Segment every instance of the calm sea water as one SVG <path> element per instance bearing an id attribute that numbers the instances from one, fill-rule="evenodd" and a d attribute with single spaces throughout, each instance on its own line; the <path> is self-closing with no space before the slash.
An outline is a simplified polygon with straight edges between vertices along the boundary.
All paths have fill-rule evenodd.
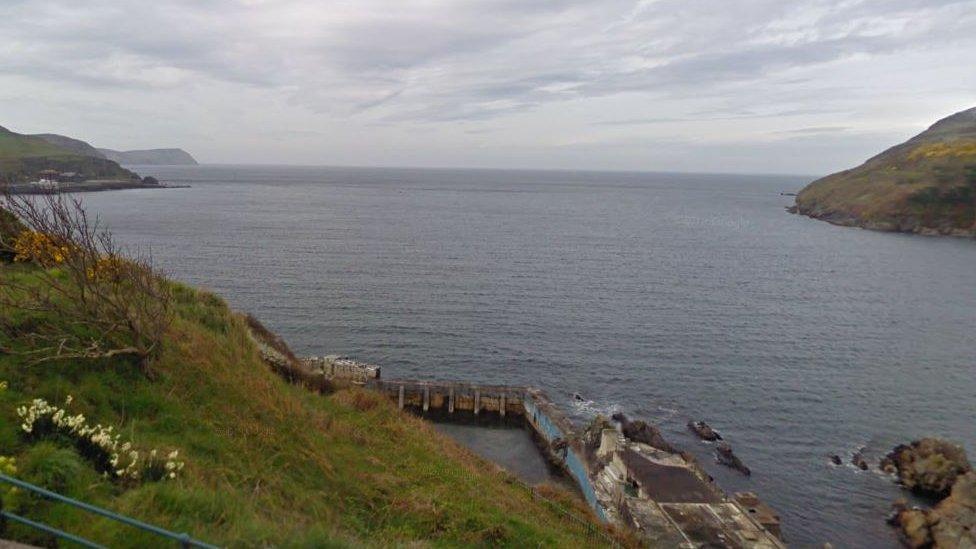
<path id="1" fill-rule="evenodd" d="M 304 354 L 343 353 L 384 366 L 384 375 L 539 385 L 577 418 L 619 410 L 657 422 L 672 442 L 696 452 L 726 490 L 754 490 L 782 514 L 787 539 L 798 546 L 830 541 L 841 547 L 894 546 L 897 540 L 883 521 L 892 500 L 904 495 L 886 476 L 828 464 L 828 454 L 848 455 L 863 446 L 872 459 L 914 436 L 941 435 L 961 442 L 976 456 L 976 242 L 878 233 L 838 227 L 783 212 L 792 199 L 779 192 L 799 190 L 807 179 L 792 177 L 615 173 L 202 166 L 137 169 L 166 181 L 192 184 L 191 189 L 126 191 L 86 195 L 85 200 L 127 245 L 152 252 L 157 263 L 173 277 L 218 291 L 235 307 L 255 314 Z M 748 480 L 714 464 L 710 447 L 689 436 L 683 425 L 690 418 L 706 420 L 723 434 L 754 473 Z M 573 402 L 578 391 L 588 402 Z"/>

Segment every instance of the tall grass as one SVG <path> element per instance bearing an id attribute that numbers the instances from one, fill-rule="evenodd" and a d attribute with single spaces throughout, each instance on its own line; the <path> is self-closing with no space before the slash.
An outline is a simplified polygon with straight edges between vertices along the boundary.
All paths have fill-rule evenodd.
<path id="1" fill-rule="evenodd" d="M 172 317 L 152 366 L 153 380 L 130 361 L 117 357 L 96 361 L 63 360 L 34 365 L 15 355 L 0 355 L 0 380 L 9 381 L 9 390 L 0 393 L 0 454 L 16 457 L 34 481 L 96 504 L 222 545 L 349 546 L 373 545 L 466 546 L 470 545 L 580 547 L 598 543 L 574 520 L 511 481 L 510 476 L 432 429 L 427 423 L 401 412 L 379 395 L 353 389 L 322 396 L 282 380 L 261 361 L 242 317 L 230 311 L 220 298 L 182 285 L 172 285 Z M 31 442 L 19 433 L 15 408 L 36 397 L 62 403 L 68 394 L 75 396 L 72 407 L 94 422 L 111 425 L 127 439 L 143 447 L 176 448 L 187 467 L 176 481 L 122 487 L 98 475 L 70 446 Z M 26 515 L 117 547 L 146 547 L 156 541 L 117 524 L 79 516 L 47 503 L 28 500 L 18 507 Z M 38 267 L 0 265 L 0 275 L 30 281 Z M 11 535 L 42 545 L 44 538 L 15 527 Z"/>

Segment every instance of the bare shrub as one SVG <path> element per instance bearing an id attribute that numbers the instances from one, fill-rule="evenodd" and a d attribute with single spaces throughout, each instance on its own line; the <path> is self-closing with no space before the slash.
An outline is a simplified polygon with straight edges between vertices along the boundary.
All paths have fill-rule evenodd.
<path id="1" fill-rule="evenodd" d="M 12 313 L 0 316 L 0 352 L 27 356 L 34 363 L 65 359 L 101 359 L 120 355 L 134 357 L 148 373 L 149 359 L 157 350 L 170 319 L 170 292 L 166 280 L 153 269 L 150 259 L 127 256 L 114 241 L 110 232 L 88 217 L 80 200 L 57 194 L 39 196 L 5 196 L 2 205 L 26 226 L 13 242 L 0 242 L 0 247 L 16 251 L 15 261 L 35 263 L 38 267 L 25 276 L 0 274 L 0 305 Z"/>

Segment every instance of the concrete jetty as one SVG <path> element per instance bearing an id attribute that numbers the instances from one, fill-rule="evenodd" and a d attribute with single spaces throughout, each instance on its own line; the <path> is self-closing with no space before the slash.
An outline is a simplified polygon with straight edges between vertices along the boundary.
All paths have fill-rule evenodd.
<path id="1" fill-rule="evenodd" d="M 482 423 L 499 422 L 520 425 L 531 432 L 543 453 L 572 479 L 599 519 L 634 530 L 653 546 L 669 546 L 686 548 L 727 547 L 750 549 L 781 548 L 779 517 L 754 494 L 746 492 L 730 497 L 722 491 L 689 455 L 664 451 L 644 443 L 630 440 L 604 420 L 604 428 L 579 430 L 541 390 L 528 387 L 441 381 L 380 379 L 380 367 L 337 356 L 303 359 L 305 366 L 337 384 L 352 383 L 382 393 L 400 408 L 433 420 Z"/>

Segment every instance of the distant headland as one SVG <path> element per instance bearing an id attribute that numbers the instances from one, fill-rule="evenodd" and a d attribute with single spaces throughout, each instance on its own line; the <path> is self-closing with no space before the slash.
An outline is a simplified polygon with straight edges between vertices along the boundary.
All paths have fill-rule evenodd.
<path id="1" fill-rule="evenodd" d="M 196 161 L 190 154 L 180 149 L 157 149 L 121 152 L 107 149 L 99 149 L 81 140 L 57 134 L 20 134 L 0 126 L 0 191 L 16 194 L 35 194 L 59 192 L 76 192 L 142 188 L 167 188 L 153 177 L 143 177 L 120 164 L 137 165 L 195 165 Z"/>
<path id="2" fill-rule="evenodd" d="M 976 237 L 976 107 L 940 120 L 923 133 L 870 159 L 860 166 L 825 177 L 811 183 L 799 193 L 791 211 L 840 225 L 860 227 L 877 230 L 926 234 Z"/>
<path id="3" fill-rule="evenodd" d="M 109 159 L 123 165 L 198 165 L 197 161 L 187 152 L 178 148 L 168 148 L 141 150 L 122 151 L 100 148 L 96 150 Z"/>

